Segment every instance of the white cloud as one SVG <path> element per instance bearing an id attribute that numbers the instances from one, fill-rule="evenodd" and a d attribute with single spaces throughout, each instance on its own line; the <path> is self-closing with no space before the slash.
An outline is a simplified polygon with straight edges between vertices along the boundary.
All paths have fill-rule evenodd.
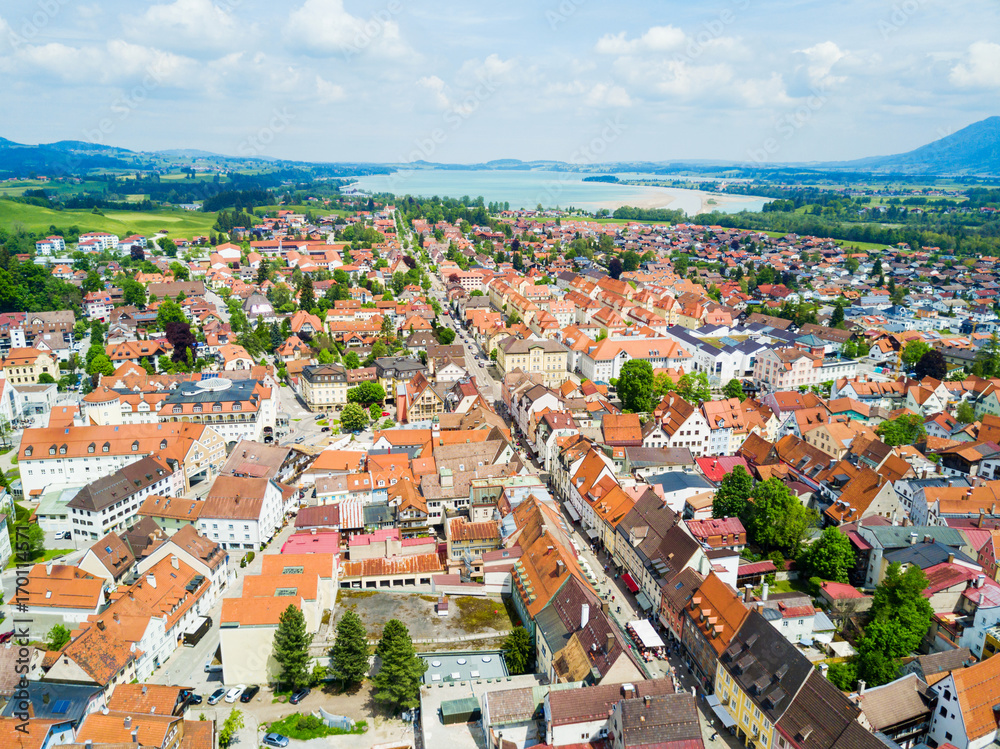
<path id="1" fill-rule="evenodd" d="M 102 47 L 74 47 L 58 43 L 26 46 L 17 51 L 18 62 L 30 69 L 43 71 L 69 82 L 81 82 L 117 85 L 138 82 L 151 89 L 162 85 L 191 87 L 198 81 L 198 65 L 194 60 L 146 46 L 133 44 L 120 40 L 110 40 Z"/>
<path id="2" fill-rule="evenodd" d="M 951 69 L 950 81 L 955 85 L 961 88 L 1000 88 L 1000 44 L 979 41 L 970 45 L 965 60 Z"/>
<path id="3" fill-rule="evenodd" d="M 451 108 L 451 104 L 446 92 L 446 85 L 442 79 L 435 75 L 422 77 L 416 83 L 425 88 L 431 92 L 435 103 L 438 108 L 443 110 Z"/>
<path id="4" fill-rule="evenodd" d="M 186 51 L 203 51 L 211 53 L 230 50 L 233 46 L 242 42 L 254 26 L 237 20 L 232 14 L 208 0 L 176 0 L 172 3 L 152 5 L 140 16 L 122 18 L 123 30 L 134 40 L 156 39 L 163 46 Z"/>
<path id="5" fill-rule="evenodd" d="M 618 85 L 599 83 L 592 87 L 585 97 L 585 102 L 588 106 L 595 107 L 627 107 L 631 106 L 631 100 L 625 89 Z"/>
<path id="6" fill-rule="evenodd" d="M 833 41 L 825 41 L 799 51 L 806 59 L 806 74 L 811 85 L 824 87 L 843 82 L 844 78 L 830 75 L 831 71 L 835 65 L 845 58 L 846 54 Z"/>
<path id="7" fill-rule="evenodd" d="M 605 35 L 597 42 L 596 51 L 601 54 L 626 55 L 648 52 L 657 52 L 678 51 L 683 48 L 688 39 L 687 35 L 680 29 L 672 26 L 654 26 L 649 29 L 640 37 L 628 40 L 626 32 Z"/>
<path id="8" fill-rule="evenodd" d="M 397 6 L 392 3 L 366 19 L 351 15 L 344 7 L 343 0 L 305 0 L 304 4 L 290 15 L 284 31 L 286 43 L 295 51 L 303 51 L 320 56 L 342 54 L 349 56 L 364 54 L 393 58 L 405 57 L 412 52 L 401 36 L 399 27 L 391 9 Z"/>
<path id="9" fill-rule="evenodd" d="M 328 81 L 327 81 L 317 74 L 316 79 L 316 88 L 317 96 L 322 103 L 331 103 L 343 100 L 346 96 L 343 87 Z"/>

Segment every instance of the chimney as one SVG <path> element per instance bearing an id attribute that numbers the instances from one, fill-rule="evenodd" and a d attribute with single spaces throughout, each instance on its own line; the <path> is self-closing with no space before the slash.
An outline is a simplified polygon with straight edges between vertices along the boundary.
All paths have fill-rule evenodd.
<path id="1" fill-rule="evenodd" d="M 863 696 L 865 692 L 866 686 L 866 682 L 863 680 L 858 680 L 858 692 L 859 696 Z"/>
<path id="2" fill-rule="evenodd" d="M 648 695 L 644 695 L 643 699 L 645 707 L 649 707 L 651 703 L 651 700 L 650 695 L 646 694 Z"/>
<path id="3" fill-rule="evenodd" d="M 113 619 L 115 622 L 119 622 L 119 615 L 116 610 L 116 612 L 113 613 Z"/>
<path id="4" fill-rule="evenodd" d="M 124 719 L 124 727 L 127 728 L 131 728 L 132 722 L 132 717 L 127 715 Z"/>
<path id="5" fill-rule="evenodd" d="M 950 564 L 954 562 L 955 557 L 955 553 L 949 553 L 947 558 L 947 562 Z"/>
<path id="6" fill-rule="evenodd" d="M 317 533 L 317 529 L 315 528 L 311 528 L 310 531 L 311 535 L 316 535 Z"/>
<path id="7" fill-rule="evenodd" d="M 986 576 L 985 574 L 978 574 L 976 581 L 976 588 L 982 588 L 985 582 Z"/>
<path id="8" fill-rule="evenodd" d="M 146 695 L 148 687 L 146 684 L 143 684 L 142 687 L 142 695 Z"/>
<path id="9" fill-rule="evenodd" d="M 177 556 L 172 554 L 171 559 L 171 565 L 175 570 L 179 570 L 179 560 Z"/>
<path id="10" fill-rule="evenodd" d="M 981 510 L 979 513 L 977 525 L 978 528 L 982 528 L 984 523 L 985 515 Z"/>
<path id="11" fill-rule="evenodd" d="M 156 589 L 156 580 L 155 575 L 149 573 L 146 577 L 146 581 L 152 588 Z"/>
<path id="12" fill-rule="evenodd" d="M 928 544 L 933 543 L 933 539 L 931 535 L 930 534 L 926 534 L 923 539 L 925 544 Z"/>
<path id="13" fill-rule="evenodd" d="M 613 633 L 609 632 L 607 635 L 606 647 L 605 654 L 610 653 L 613 648 L 615 644 L 615 639 Z"/>
<path id="14" fill-rule="evenodd" d="M 53 562 L 54 561 L 50 560 L 45 563 L 46 575 L 49 576 L 51 575 L 51 571 L 53 566 Z"/>
<path id="15" fill-rule="evenodd" d="M 762 587 L 761 601 L 768 601 L 769 587 L 768 583 L 764 583 Z"/>
<path id="16" fill-rule="evenodd" d="M 909 539 L 910 545 L 915 545 L 917 541 L 918 535 L 918 534 L 914 532 L 910 532 Z"/>
<path id="17" fill-rule="evenodd" d="M 138 730 L 136 727 L 131 733 L 132 744 L 139 746 L 138 734 Z"/>
<path id="18" fill-rule="evenodd" d="M 561 559 L 556 561 L 557 575 L 561 575 L 563 573 L 565 566 L 564 562 Z"/>
<path id="19" fill-rule="evenodd" d="M 102 631 L 105 629 L 105 624 L 102 620 L 98 620 L 96 623 L 97 628 Z"/>
<path id="20" fill-rule="evenodd" d="M 588 604 L 583 604 L 581 608 L 581 619 L 580 630 L 584 629 L 587 625 L 589 621 L 590 608 Z"/>
<path id="21" fill-rule="evenodd" d="M 753 586 L 748 582 L 745 586 L 745 594 L 744 599 L 745 603 L 749 604 L 753 597 L 752 590 Z"/>

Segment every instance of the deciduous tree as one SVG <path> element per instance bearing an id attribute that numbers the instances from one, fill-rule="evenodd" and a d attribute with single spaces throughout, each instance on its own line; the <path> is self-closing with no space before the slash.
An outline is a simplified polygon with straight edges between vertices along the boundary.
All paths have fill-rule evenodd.
<path id="1" fill-rule="evenodd" d="M 753 491 L 753 479 L 741 465 L 737 465 L 727 474 L 723 478 L 713 500 L 712 509 L 714 518 L 732 517 L 741 518 L 746 515 L 747 507 L 747 502 Z"/>
<path id="2" fill-rule="evenodd" d="M 342 410 L 340 419 L 342 430 L 345 432 L 362 431 L 368 424 L 368 417 L 362 407 L 356 403 L 348 403 Z"/>
<path id="3" fill-rule="evenodd" d="M 648 361 L 637 359 L 631 359 L 623 365 L 617 383 L 617 391 L 626 409 L 638 413 L 644 413 L 652 410 L 653 378 L 652 367 Z"/>

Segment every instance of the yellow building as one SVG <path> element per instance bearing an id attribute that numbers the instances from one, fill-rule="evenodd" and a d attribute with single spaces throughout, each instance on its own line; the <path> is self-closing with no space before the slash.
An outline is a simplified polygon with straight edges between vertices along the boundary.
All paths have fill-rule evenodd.
<path id="1" fill-rule="evenodd" d="M 53 355 L 34 348 L 12 348 L 7 356 L 2 362 L 3 375 L 12 385 L 38 384 L 41 375 L 48 374 L 57 382 L 60 378 L 58 362 Z"/>
<path id="2" fill-rule="evenodd" d="M 751 611 L 728 648 L 722 652 L 715 678 L 715 694 L 724 708 L 735 722 L 736 735 L 748 747 L 767 749 L 773 746 L 774 728 L 813 669 L 811 663 L 757 611 Z"/>
<path id="3" fill-rule="evenodd" d="M 568 349 L 557 341 L 547 340 L 520 339 L 510 336 L 497 347 L 497 364 L 503 378 L 514 369 L 519 369 L 528 374 L 539 374 L 543 376 L 545 386 L 555 388 L 564 382 L 568 375 Z"/>
<path id="4" fill-rule="evenodd" d="M 334 364 L 318 364 L 307 366 L 303 369 L 301 379 L 301 395 L 310 410 L 320 412 L 340 411 L 347 402 L 348 379 L 343 366 Z"/>

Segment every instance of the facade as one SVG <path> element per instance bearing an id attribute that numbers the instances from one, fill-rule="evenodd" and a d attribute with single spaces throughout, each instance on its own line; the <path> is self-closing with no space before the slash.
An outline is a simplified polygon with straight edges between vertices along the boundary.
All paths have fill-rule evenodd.
<path id="1" fill-rule="evenodd" d="M 556 388 L 566 380 L 567 376 L 568 349 L 560 343 L 550 340 L 521 339 L 510 337 L 500 343 L 497 347 L 497 365 L 503 378 L 517 368 L 528 374 L 540 374 L 546 387 Z"/>
<path id="2" fill-rule="evenodd" d="M 273 388 L 256 380 L 248 379 L 237 380 L 220 377 L 182 383 L 163 401 L 159 411 L 160 422 L 181 422 L 201 424 L 211 427 L 230 444 L 245 439 L 259 441 L 274 434 L 277 417 L 277 394 Z"/>
<path id="3" fill-rule="evenodd" d="M 12 348 L 1 363 L 4 378 L 14 385 L 34 385 L 39 383 L 39 378 L 44 374 L 48 374 L 56 383 L 60 378 L 58 360 L 55 355 L 32 348 Z"/>
<path id="4" fill-rule="evenodd" d="M 347 402 L 348 379 L 347 374 L 343 366 L 335 364 L 317 364 L 304 367 L 301 377 L 301 394 L 309 409 L 318 412 L 340 411 Z"/>
<path id="5" fill-rule="evenodd" d="M 218 476 L 205 500 L 198 522 L 198 531 L 204 536 L 220 544 L 223 549 L 237 549 L 259 551 L 262 545 L 271 539 L 281 523 L 284 513 L 283 491 L 275 481 L 263 478 L 243 478 L 232 476 Z"/>

